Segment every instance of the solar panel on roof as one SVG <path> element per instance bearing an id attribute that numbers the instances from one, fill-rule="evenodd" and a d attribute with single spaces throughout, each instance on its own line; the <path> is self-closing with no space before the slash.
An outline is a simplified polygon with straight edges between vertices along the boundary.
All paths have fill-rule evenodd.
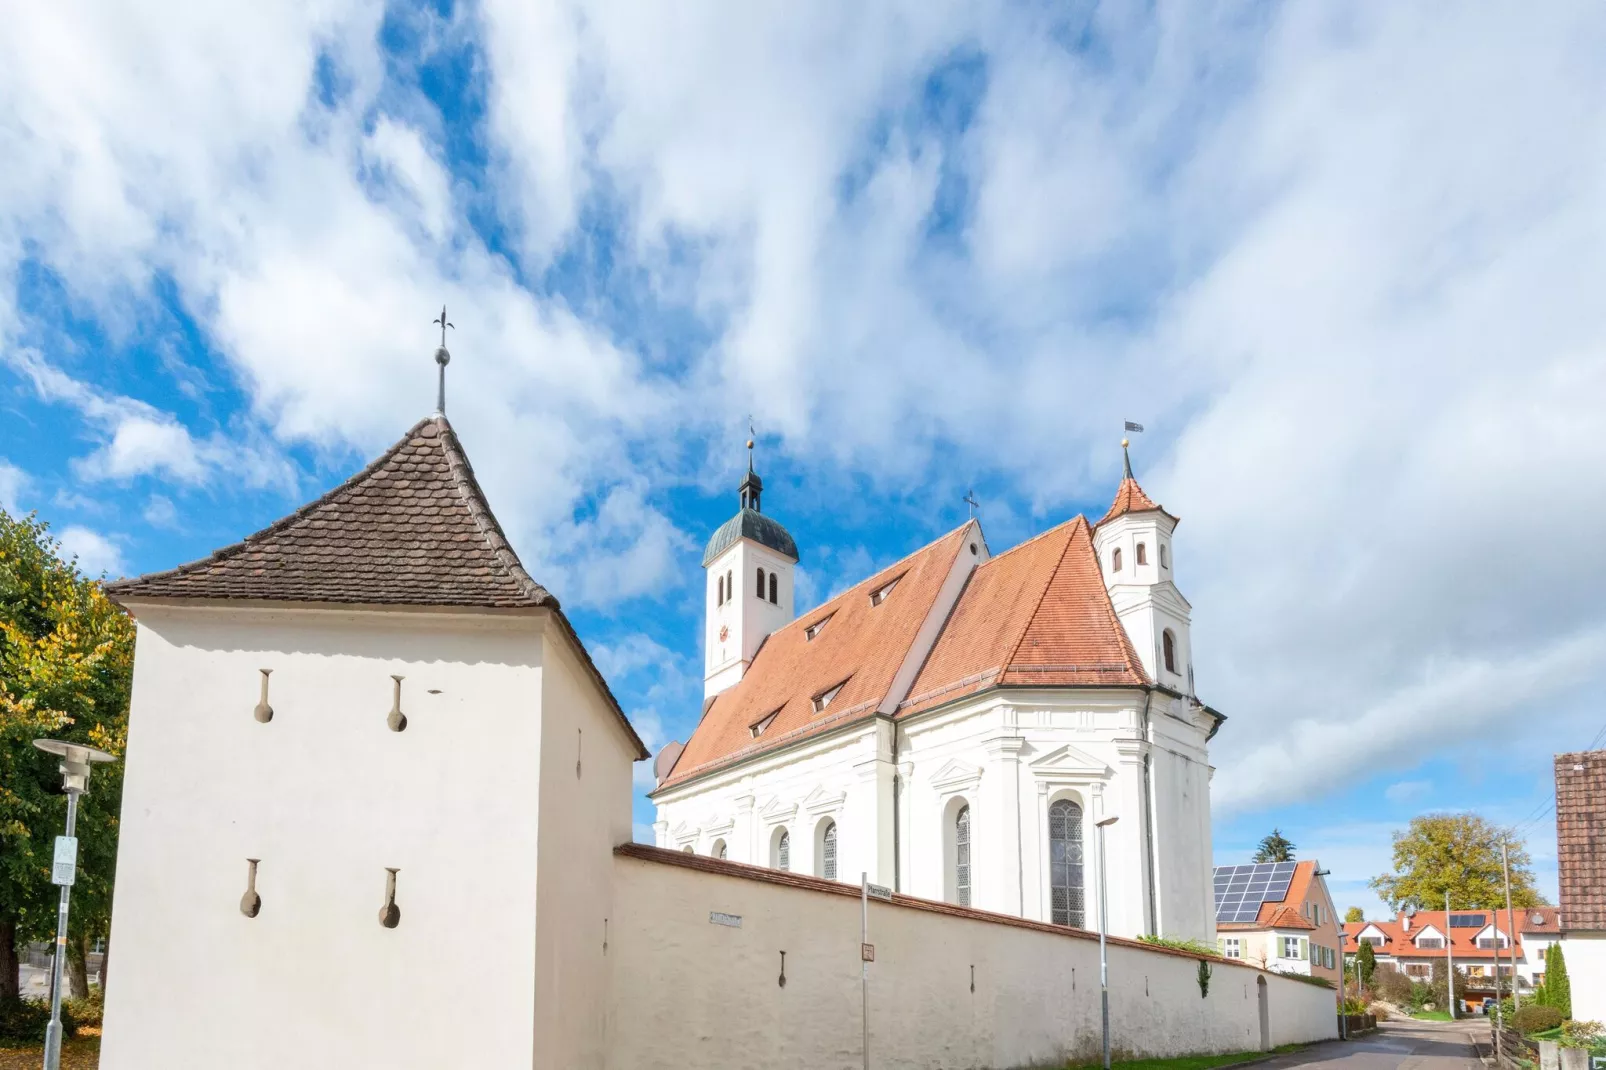
<path id="1" fill-rule="evenodd" d="M 1252 922 L 1256 920 L 1263 902 L 1279 902 L 1286 897 L 1297 862 L 1279 862 L 1217 867 L 1214 873 L 1214 887 L 1218 922 Z"/>
<path id="2" fill-rule="evenodd" d="M 1449 920 L 1450 928 L 1482 928 L 1485 924 L 1485 914 L 1451 914 Z"/>

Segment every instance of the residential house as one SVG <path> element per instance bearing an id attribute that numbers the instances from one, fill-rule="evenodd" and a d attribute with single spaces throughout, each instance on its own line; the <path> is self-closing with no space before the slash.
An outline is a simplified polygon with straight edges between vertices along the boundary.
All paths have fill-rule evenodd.
<path id="1" fill-rule="evenodd" d="M 1496 976 L 1500 977 L 1502 990 L 1509 987 L 1514 967 L 1519 991 L 1533 988 L 1543 980 L 1545 950 L 1560 937 L 1561 927 L 1557 909 L 1549 905 L 1515 911 L 1517 938 L 1514 956 L 1509 934 L 1510 928 L 1505 910 L 1417 911 L 1407 908 L 1391 920 L 1346 923 L 1344 929 L 1346 957 L 1353 957 L 1361 943 L 1371 944 L 1377 964 L 1393 966 L 1414 980 L 1429 980 L 1434 962 L 1453 958 L 1454 966 L 1467 975 L 1469 991 L 1494 993 Z"/>
<path id="2" fill-rule="evenodd" d="M 1225 958 L 1242 960 L 1268 969 L 1325 978 L 1337 984 L 1340 938 L 1338 919 L 1319 864 L 1313 860 L 1215 867 L 1218 946 Z"/>

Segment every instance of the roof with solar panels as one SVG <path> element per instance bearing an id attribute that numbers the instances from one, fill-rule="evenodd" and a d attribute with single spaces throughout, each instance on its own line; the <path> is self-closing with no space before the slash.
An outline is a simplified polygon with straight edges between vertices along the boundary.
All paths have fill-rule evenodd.
<path id="1" fill-rule="evenodd" d="M 1214 891 L 1218 929 L 1245 929 L 1314 930 L 1335 919 L 1313 917 L 1307 903 L 1310 887 L 1318 867 L 1314 860 L 1219 866 L 1214 868 Z"/>

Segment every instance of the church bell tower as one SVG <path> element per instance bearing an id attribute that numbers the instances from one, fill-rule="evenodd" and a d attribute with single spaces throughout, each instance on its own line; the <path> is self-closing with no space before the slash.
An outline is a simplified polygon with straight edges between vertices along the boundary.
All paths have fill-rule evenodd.
<path id="1" fill-rule="evenodd" d="M 794 540 L 781 524 L 761 512 L 762 480 L 753 468 L 753 440 L 748 440 L 749 467 L 739 486 L 739 512 L 713 532 L 702 557 L 706 581 L 705 622 L 705 698 L 723 691 L 740 680 L 765 637 L 793 619 L 794 594 L 793 582 L 798 553 Z"/>
<path id="2" fill-rule="evenodd" d="M 1153 682 L 1187 695 L 1194 695 L 1190 624 L 1191 606 L 1176 587 L 1174 577 L 1173 533 L 1180 521 L 1147 496 L 1132 475 L 1128 440 L 1122 439 L 1124 475 L 1111 508 L 1095 527 L 1094 545 L 1112 605 Z"/>

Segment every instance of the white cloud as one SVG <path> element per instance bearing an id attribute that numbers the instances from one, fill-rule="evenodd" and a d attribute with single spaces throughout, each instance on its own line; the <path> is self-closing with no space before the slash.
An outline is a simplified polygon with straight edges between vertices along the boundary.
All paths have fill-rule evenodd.
<path id="1" fill-rule="evenodd" d="M 171 499 L 161 495 L 150 495 L 142 512 L 143 519 L 152 527 L 164 529 L 175 529 L 179 527 L 178 511 Z"/>
<path id="2" fill-rule="evenodd" d="M 1384 791 L 1384 796 L 1389 802 L 1397 804 L 1406 804 L 1423 797 L 1432 789 L 1432 785 L 1429 781 L 1417 780 L 1402 780 L 1389 785 Z"/>
<path id="3" fill-rule="evenodd" d="M 1405 742 L 1455 725 L 1470 738 L 1522 710 L 1570 727 L 1606 673 L 1606 564 L 1584 550 L 1606 536 L 1606 441 L 1592 430 L 1606 389 L 1606 329 L 1594 283 L 1606 267 L 1606 73 L 1596 61 L 1606 15 L 1581 1 L 1532 10 L 1320 3 L 1261 10 L 1227 2 L 1027 10 L 957 4 L 623 7 L 492 3 L 427 37 L 483 45 L 492 187 L 469 191 L 450 173 L 429 105 L 383 79 L 378 4 L 260 6 L 223 20 L 203 6 L 151 18 L 126 5 L 26 7 L 0 44 L 0 97 L 15 120 L 0 130 L 0 280 L 33 248 L 65 279 L 75 301 L 110 322 L 163 271 L 250 392 L 253 419 L 274 441 L 370 455 L 430 406 L 429 320 L 444 300 L 456 320 L 448 408 L 531 569 L 567 599 L 598 604 L 676 589 L 688 536 L 654 502 L 661 487 L 714 470 L 697 445 L 730 412 L 754 411 L 804 471 L 849 471 L 894 492 L 956 480 L 952 457 L 1019 489 L 1052 517 L 1111 488 L 1120 418 L 1150 425 L 1136 456 L 1148 489 L 1185 518 L 1176 547 L 1178 580 L 1194 605 L 1198 680 L 1204 696 L 1233 717 L 1215 744 L 1218 798 L 1229 809 L 1313 796 L 1365 768 L 1417 760 Z M 166 414 L 93 392 L 68 396 L 103 437 L 79 470 L 87 478 L 200 480 L 249 462 L 207 453 L 253 440 L 197 436 Z M 619 239 L 611 275 L 589 281 L 696 317 L 713 341 L 666 354 L 657 321 L 630 324 L 522 286 L 595 238 L 579 222 L 601 203 Z M 929 118 L 951 104 L 926 81 L 949 61 L 974 66 L 974 121 L 963 133 Z M 465 218 L 475 196 L 516 225 L 517 268 L 487 249 Z M 320 57 L 337 71 L 342 91 L 327 105 L 314 87 Z M 4 292 L 0 329 L 18 321 Z"/>
<path id="4" fill-rule="evenodd" d="M 105 574 L 113 578 L 121 576 L 125 569 L 121 549 L 111 538 L 81 525 L 68 525 L 59 532 L 59 539 L 63 556 L 69 558 L 76 558 L 79 571 L 87 576 L 94 577 Z"/>
<path id="5" fill-rule="evenodd" d="M 0 459 L 0 509 L 14 516 L 20 514 L 19 499 L 29 482 L 27 474 L 17 467 L 4 459 Z"/>

